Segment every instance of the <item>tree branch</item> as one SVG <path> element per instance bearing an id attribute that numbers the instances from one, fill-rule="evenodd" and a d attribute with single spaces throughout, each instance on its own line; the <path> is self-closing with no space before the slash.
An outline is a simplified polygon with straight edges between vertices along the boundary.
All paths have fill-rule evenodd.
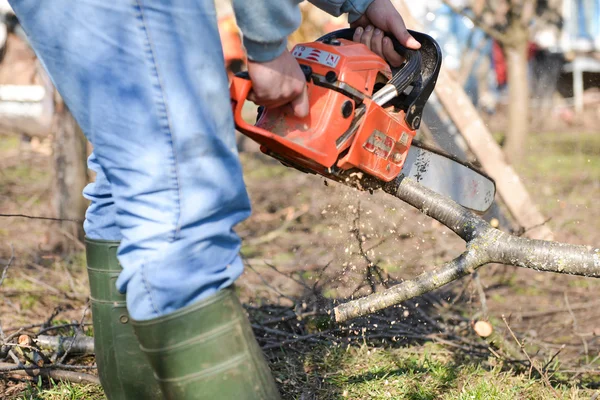
<path id="1" fill-rule="evenodd" d="M 464 9 L 460 9 L 452 4 L 451 4 L 449 0 L 442 0 L 442 3 L 451 9 L 455 13 L 465 17 L 472 21 L 472 23 L 480 29 L 489 36 L 499 42 L 504 43 L 508 42 L 508 37 L 504 34 L 496 29 L 489 26 L 482 22 L 481 18 L 473 18 L 473 16 L 466 13 Z"/>
<path id="2" fill-rule="evenodd" d="M 590 277 L 600 277 L 600 250 L 584 246 L 524 238 L 511 235 L 494 228 L 478 216 L 449 199 L 430 190 L 411 179 L 401 177 L 383 186 L 383 190 L 402 200 L 445 225 L 465 241 L 467 250 L 459 256 L 438 269 L 424 273 L 412 280 L 403 282 L 384 291 L 342 304 L 334 308 L 335 320 L 341 322 L 375 312 L 436 289 L 471 273 L 487 263 L 498 263 L 534 269 L 534 270 L 560 273 Z"/>

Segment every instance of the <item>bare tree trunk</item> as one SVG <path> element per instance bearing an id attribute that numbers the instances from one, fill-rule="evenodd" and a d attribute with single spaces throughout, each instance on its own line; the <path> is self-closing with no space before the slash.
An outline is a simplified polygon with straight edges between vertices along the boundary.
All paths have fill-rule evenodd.
<path id="1" fill-rule="evenodd" d="M 83 220 L 87 204 L 82 195 L 83 188 L 88 183 L 87 166 L 86 162 L 87 156 L 87 142 L 80 128 L 70 112 L 58 94 L 56 94 L 55 113 L 53 128 L 54 186 L 54 207 L 56 217 L 71 220 Z M 59 240 L 65 250 L 72 248 L 74 239 L 83 240 L 83 227 L 81 223 L 75 223 L 71 221 L 65 221 L 60 224 L 63 239 Z"/>
<path id="2" fill-rule="evenodd" d="M 508 69 L 508 86 L 509 94 L 508 117 L 508 125 L 504 150 L 507 159 L 512 163 L 520 160 L 524 154 L 527 136 L 529 128 L 528 116 L 529 110 L 529 88 L 528 84 L 527 41 L 526 31 L 522 33 L 526 36 L 521 38 L 519 32 L 515 33 L 510 45 L 505 46 L 505 53 Z"/>

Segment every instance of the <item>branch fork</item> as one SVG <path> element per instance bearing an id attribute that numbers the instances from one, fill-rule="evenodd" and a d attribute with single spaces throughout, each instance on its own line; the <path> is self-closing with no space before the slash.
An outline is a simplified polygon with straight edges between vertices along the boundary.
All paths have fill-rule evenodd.
<path id="1" fill-rule="evenodd" d="M 600 278 L 600 249 L 592 247 L 518 237 L 494 228 L 483 219 L 448 198 L 434 192 L 411 179 L 401 176 L 395 180 L 380 187 L 386 192 L 409 204 L 449 228 L 466 242 L 466 251 L 453 260 L 434 270 L 426 272 L 411 280 L 405 281 L 386 290 L 338 305 L 333 311 L 336 322 L 342 322 L 379 311 L 434 290 L 474 272 L 483 265 L 497 263 L 543 271 Z"/>

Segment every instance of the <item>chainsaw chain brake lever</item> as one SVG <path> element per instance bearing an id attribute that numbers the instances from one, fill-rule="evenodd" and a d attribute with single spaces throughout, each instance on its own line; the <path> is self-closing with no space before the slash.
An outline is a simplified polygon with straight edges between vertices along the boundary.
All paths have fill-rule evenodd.
<path id="1" fill-rule="evenodd" d="M 395 50 L 405 58 L 405 63 L 399 68 L 392 68 L 393 75 L 386 85 L 375 93 L 372 100 L 381 106 L 391 101 L 396 106 L 406 111 L 406 121 L 409 127 L 415 130 L 419 128 L 424 107 L 435 86 L 441 65 L 442 56 L 440 47 L 434 39 L 423 33 L 409 30 L 409 32 L 421 45 L 420 50 L 412 50 L 402 46 L 392 34 L 385 33 L 391 39 Z M 352 40 L 356 29 L 348 28 L 328 33 L 317 40 L 325 43 L 334 44 L 336 39 Z M 404 92 L 412 85 L 412 89 L 408 93 Z"/>

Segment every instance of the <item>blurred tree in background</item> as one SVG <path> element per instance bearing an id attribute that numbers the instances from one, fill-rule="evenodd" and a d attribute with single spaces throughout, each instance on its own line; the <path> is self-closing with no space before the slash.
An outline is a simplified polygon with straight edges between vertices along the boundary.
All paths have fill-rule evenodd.
<path id="1" fill-rule="evenodd" d="M 534 36 L 544 33 L 552 35 L 553 30 L 558 37 L 562 23 L 560 11 L 561 2 L 557 0 L 467 0 L 462 4 L 458 4 L 449 0 L 442 1 L 454 11 L 468 18 L 479 28 L 496 41 L 500 48 L 506 61 L 508 93 L 508 117 L 504 149 L 507 157 L 511 162 L 520 160 L 524 153 L 525 143 L 529 128 L 530 92 L 530 85 L 528 77 L 528 61 Z"/>

